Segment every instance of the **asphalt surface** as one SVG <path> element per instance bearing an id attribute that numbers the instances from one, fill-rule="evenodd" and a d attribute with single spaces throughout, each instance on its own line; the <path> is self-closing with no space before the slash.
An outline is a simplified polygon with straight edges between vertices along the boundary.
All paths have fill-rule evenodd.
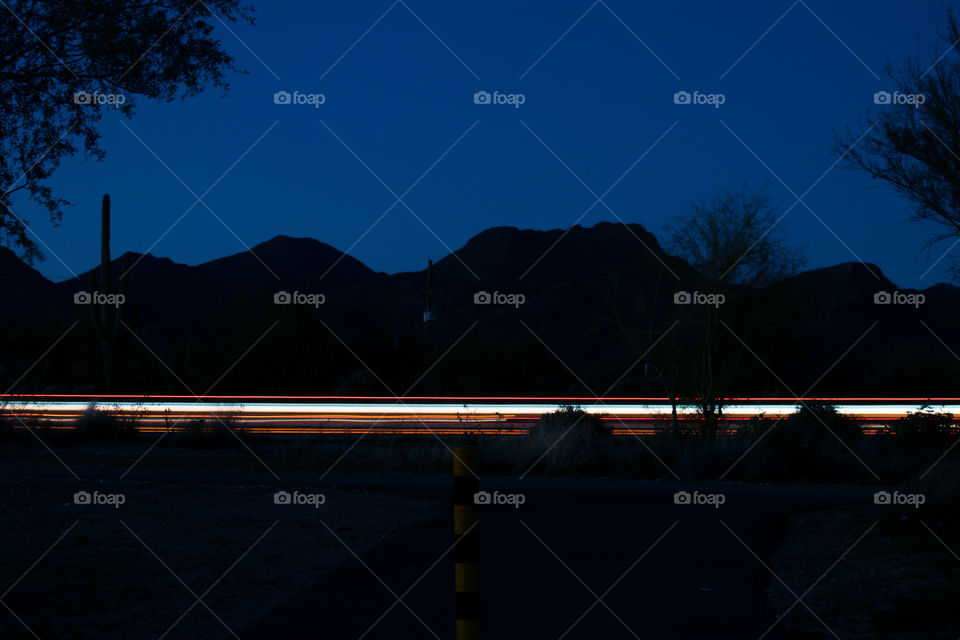
<path id="1" fill-rule="evenodd" d="M 875 487 L 741 484 L 693 484 L 656 481 L 482 478 L 480 490 L 522 496 L 522 504 L 479 505 L 480 562 L 484 638 L 500 640 L 526 639 L 758 639 L 769 630 L 779 612 L 769 611 L 764 592 L 773 577 L 765 565 L 787 515 L 805 510 L 871 502 Z M 238 634 L 243 640 L 454 638 L 454 607 L 452 481 L 450 477 L 407 475 L 329 475 L 318 486 L 316 473 L 284 473 L 283 483 L 289 486 L 356 489 L 397 494 L 438 502 L 444 515 L 402 531 L 366 553 L 343 562 Z M 264 473 L 138 468 L 127 480 L 175 483 L 271 484 Z M 0 476 L 64 476 L 63 467 L 4 462 Z M 116 478 L 121 471 L 73 466 L 83 478 Z M 684 491 L 704 504 L 676 504 L 674 493 Z M 800 594 L 810 585 L 789 585 Z M 781 638 L 776 628 L 764 638 Z"/>
<path id="2" fill-rule="evenodd" d="M 873 488 L 754 485 L 684 485 L 679 483 L 492 479 L 481 482 L 481 490 L 524 494 L 524 505 L 480 505 L 481 567 L 484 637 L 498 640 L 580 638 L 757 639 L 771 628 L 777 613 L 768 610 L 764 592 L 773 575 L 764 567 L 785 515 L 797 511 L 871 500 Z M 238 634 L 246 640 L 274 638 L 454 638 L 453 534 L 451 514 L 403 532 L 363 556 L 349 560 L 319 578 L 316 583 Z M 442 479 L 425 479 L 342 477 L 343 486 L 361 486 L 450 502 L 450 484 Z M 674 491 L 724 494 L 725 503 L 719 506 L 674 503 Z M 780 638 L 775 628 L 765 638 Z M 808 585 L 792 585 L 800 594 Z"/>

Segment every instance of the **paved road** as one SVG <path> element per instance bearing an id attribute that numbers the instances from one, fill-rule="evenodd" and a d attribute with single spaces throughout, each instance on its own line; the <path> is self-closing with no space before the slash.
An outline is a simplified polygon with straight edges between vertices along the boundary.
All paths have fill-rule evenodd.
<path id="1" fill-rule="evenodd" d="M 772 577 L 762 563 L 770 552 L 783 516 L 794 511 L 870 500 L 872 488 L 747 485 L 694 486 L 671 483 L 501 479 L 482 482 L 482 490 L 524 493 L 523 506 L 485 505 L 480 512 L 484 636 L 493 640 L 579 638 L 757 639 L 771 626 L 775 615 L 767 609 L 763 592 Z M 240 634 L 244 640 L 276 638 L 453 638 L 452 554 L 447 553 L 453 540 L 451 518 L 442 518 L 408 530 L 358 559 L 345 562 Z M 450 501 L 449 484 L 441 479 L 339 478 L 344 485 L 363 486 Z M 673 491 L 724 492 L 726 503 L 719 507 L 674 504 Z M 779 638 L 776 630 L 765 637 Z"/>
<path id="2" fill-rule="evenodd" d="M 756 640 L 771 626 L 775 613 L 767 610 L 764 591 L 772 577 L 762 564 L 773 549 L 784 515 L 802 510 L 870 501 L 875 488 L 740 484 L 693 485 L 646 481 L 564 480 L 488 478 L 481 481 L 481 490 L 524 494 L 522 506 L 488 505 L 480 506 L 481 568 L 484 636 L 493 640 L 578 638 L 741 639 Z M 452 638 L 454 611 L 451 513 L 404 531 L 360 557 L 341 563 L 238 635 L 244 640 L 303 639 Z M 450 477 L 393 475 L 328 475 L 322 487 L 360 488 L 438 501 L 446 510 L 453 496 Z M 263 473 L 138 468 L 129 481 L 273 484 Z M 64 477 L 63 467 L 4 462 L 0 476 Z M 675 491 L 724 494 L 722 506 L 674 504 Z M 316 485 L 316 474 L 287 473 L 283 483 L 304 488 Z M 116 478 L 122 470 L 73 467 L 83 478 Z M 809 585 L 791 585 L 799 594 Z M 779 638 L 776 629 L 765 638 Z"/>

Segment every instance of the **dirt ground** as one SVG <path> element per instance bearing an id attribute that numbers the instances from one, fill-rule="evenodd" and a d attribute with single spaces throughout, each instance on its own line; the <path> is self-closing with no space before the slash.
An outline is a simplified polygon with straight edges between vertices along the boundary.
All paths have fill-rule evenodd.
<path id="1" fill-rule="evenodd" d="M 176 639 L 227 638 L 318 578 L 325 569 L 373 547 L 394 532 L 434 515 L 437 506 L 425 501 L 365 492 L 305 486 L 291 487 L 278 484 L 203 484 L 187 482 L 89 481 L 28 477 L 0 477 L 0 602 L 0 638 L 75 638 Z M 278 489 L 300 493 L 301 504 L 275 504 L 274 495 Z M 75 504 L 74 493 L 85 490 L 97 504 Z"/>
<path id="2" fill-rule="evenodd" d="M 434 539 L 422 541 L 424 565 L 411 568 L 418 577 L 449 544 L 449 522 L 436 522 L 449 491 L 448 457 L 436 440 L 415 443 L 384 441 L 349 450 L 342 442 L 319 446 L 253 441 L 256 456 L 241 447 L 207 450 L 160 446 L 148 451 L 149 443 L 67 445 L 53 442 L 55 455 L 35 442 L 0 447 L 0 628 L 2 640 L 77 638 L 231 638 L 254 622 L 269 620 L 267 638 L 287 620 L 306 637 L 314 637 L 321 602 L 327 603 L 326 621 L 358 616 L 359 603 L 371 603 L 374 618 L 390 605 L 373 601 L 390 595 L 361 562 L 331 583 L 328 570 L 370 550 L 401 546 L 373 566 L 387 580 L 414 545 L 393 535 L 425 521 L 436 528 Z M 506 639 L 516 619 L 553 616 L 559 601 L 578 607 L 585 594 L 518 521 L 551 535 L 563 558 L 595 582 L 609 583 L 635 559 L 637 539 L 654 540 L 675 522 L 681 522 L 630 582 L 616 590 L 625 602 L 615 604 L 646 637 L 701 638 L 708 628 L 713 637 L 759 637 L 780 616 L 768 638 L 890 638 L 894 640 L 958 638 L 960 625 L 955 613 L 960 593 L 960 530 L 870 503 L 872 488 L 736 483 L 715 486 L 604 479 L 519 479 L 484 477 L 485 487 L 524 492 L 529 500 L 522 512 L 491 510 L 485 517 L 490 614 L 489 626 Z M 420 585 L 424 602 L 416 608 L 439 629 L 453 613 L 438 610 L 435 595 L 449 587 L 449 575 L 435 570 Z M 678 487 L 730 494 L 724 510 L 698 510 L 675 503 L 670 494 Z M 615 619 L 602 616 L 583 623 L 582 633 L 615 638 L 595 630 Z M 558 588 L 539 611 L 528 594 Z M 730 532 L 730 527 L 764 558 L 759 563 Z M 276 491 L 288 491 L 294 504 L 275 504 Z M 95 504 L 75 504 L 76 492 L 87 492 Z M 348 480 L 360 468 L 374 479 Z M 604 538 L 603 554 L 590 542 L 600 534 Z M 703 547 L 704 532 L 710 532 L 714 545 Z M 699 615 L 686 616 L 692 598 Z M 415 467 L 420 474 L 394 472 Z M 411 583 L 404 575 L 393 587 Z M 769 566 L 789 590 L 764 567 Z"/>
<path id="3" fill-rule="evenodd" d="M 768 592 L 771 608 L 781 619 L 777 626 L 790 638 L 841 638 L 848 640 L 883 638 L 890 640 L 925 639 L 954 639 L 960 636 L 960 618 L 955 614 L 960 600 L 960 532 L 935 522 L 924 522 L 908 513 L 892 513 L 885 506 L 867 506 L 813 511 L 789 517 L 786 530 L 769 565 L 784 583 L 773 577 Z M 804 601 L 791 609 L 798 596 Z"/>

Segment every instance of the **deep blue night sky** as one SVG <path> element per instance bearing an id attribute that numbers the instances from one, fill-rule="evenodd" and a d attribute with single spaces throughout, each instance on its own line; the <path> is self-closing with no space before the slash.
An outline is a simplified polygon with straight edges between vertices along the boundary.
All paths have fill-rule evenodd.
<path id="1" fill-rule="evenodd" d="M 184 102 L 142 103 L 132 121 L 111 113 L 102 122 L 105 162 L 69 160 L 51 181 L 58 195 L 73 202 L 57 229 L 21 193 L 14 203 L 46 245 L 39 270 L 56 281 L 94 265 L 98 258 L 99 197 L 106 191 L 113 197 L 114 255 L 130 249 L 193 264 L 243 250 L 276 235 L 311 236 L 346 251 L 380 271 L 418 270 L 492 225 L 547 229 L 620 220 L 640 223 L 662 238 L 664 225 L 692 199 L 745 182 L 766 183 L 779 215 L 833 165 L 832 130 L 857 123 L 876 91 L 896 89 L 882 74 L 883 63 L 943 45 L 934 35 L 946 12 L 943 2 L 858 1 L 638 2 L 610 0 L 592 5 L 590 0 L 443 2 L 413 1 L 385 2 L 256 2 L 257 25 L 219 29 L 223 42 L 249 74 L 232 78 L 228 97 L 215 90 Z M 782 222 L 793 241 L 805 248 L 810 268 L 859 259 L 878 264 L 898 285 L 925 287 L 945 278 L 946 259 L 921 278 L 948 245 L 923 255 L 919 247 L 936 227 L 906 224 L 908 205 L 865 175 L 837 167 L 803 198 L 811 210 L 797 204 Z M 675 91 L 725 94 L 723 106 L 673 104 Z M 523 93 L 522 106 L 474 104 L 474 92 Z M 274 104 L 274 92 L 323 93 L 321 106 Z M 199 197 L 217 181 L 200 205 L 181 180 Z M 390 205 L 433 167 L 403 198 L 405 204 Z"/>

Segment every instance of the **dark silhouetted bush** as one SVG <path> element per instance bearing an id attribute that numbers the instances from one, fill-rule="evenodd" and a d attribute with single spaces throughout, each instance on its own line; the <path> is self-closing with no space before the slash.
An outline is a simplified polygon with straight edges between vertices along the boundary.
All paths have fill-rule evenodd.
<path id="1" fill-rule="evenodd" d="M 588 413 L 577 407 L 568 406 L 558 411 L 543 415 L 531 427 L 529 436 L 514 444 L 514 455 L 524 471 L 532 466 L 539 472 L 583 474 L 603 469 L 602 455 L 610 438 L 610 430 L 597 415 Z"/>
<path id="2" fill-rule="evenodd" d="M 0 411 L 0 444 L 10 442 L 14 437 L 14 419 L 4 411 Z"/>
<path id="3" fill-rule="evenodd" d="M 221 416 L 214 419 L 196 418 L 166 426 L 169 434 L 166 439 L 171 444 L 177 446 L 183 446 L 198 450 L 224 449 L 239 444 L 238 439 L 244 437 L 244 431 L 233 416 Z"/>
<path id="4" fill-rule="evenodd" d="M 732 475 L 740 479 L 779 482 L 853 482 L 861 480 L 864 473 L 869 473 L 857 460 L 855 453 L 851 453 L 864 434 L 856 422 L 840 414 L 830 404 L 808 403 L 798 407 L 797 412 L 780 421 L 759 420 L 748 426 L 741 438 L 746 448 L 755 445 Z"/>
<path id="5" fill-rule="evenodd" d="M 137 420 L 131 417 L 119 416 L 113 413 L 90 407 L 75 421 L 73 434 L 76 441 L 82 443 L 114 443 L 133 442 L 138 440 L 142 437 L 137 430 Z"/>
<path id="6" fill-rule="evenodd" d="M 954 430 L 955 420 L 951 414 L 938 413 L 926 410 L 922 410 L 917 412 L 913 412 L 889 425 L 894 435 L 904 440 L 906 445 L 923 444 L 942 445 L 956 435 Z"/>
<path id="7" fill-rule="evenodd" d="M 544 438 L 558 438 L 566 434 L 563 439 L 581 440 L 610 435 L 610 430 L 597 415 L 584 411 L 581 407 L 567 406 L 560 410 L 540 416 L 539 420 L 531 427 L 531 433 Z"/>

